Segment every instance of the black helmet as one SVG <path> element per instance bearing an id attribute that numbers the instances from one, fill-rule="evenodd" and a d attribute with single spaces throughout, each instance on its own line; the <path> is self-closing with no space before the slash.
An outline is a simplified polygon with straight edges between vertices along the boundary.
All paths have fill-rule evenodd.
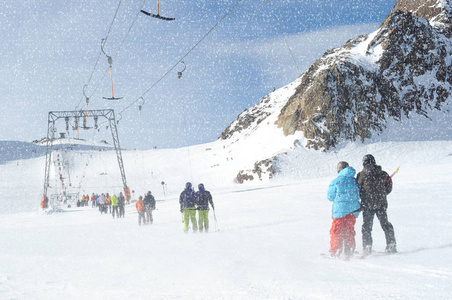
<path id="1" fill-rule="evenodd" d="M 151 191 L 149 191 L 148 190 L 147 195 L 151 195 Z"/>
<path id="2" fill-rule="evenodd" d="M 371 165 L 375 165 L 376 163 L 374 156 L 370 154 L 368 154 L 363 157 L 363 166 Z"/>
<path id="3" fill-rule="evenodd" d="M 201 183 L 198 185 L 198 189 L 201 191 L 204 191 L 205 189 L 204 185 Z"/>
<path id="4" fill-rule="evenodd" d="M 190 182 L 187 182 L 186 184 L 186 188 L 189 189 L 191 189 L 192 185 Z"/>

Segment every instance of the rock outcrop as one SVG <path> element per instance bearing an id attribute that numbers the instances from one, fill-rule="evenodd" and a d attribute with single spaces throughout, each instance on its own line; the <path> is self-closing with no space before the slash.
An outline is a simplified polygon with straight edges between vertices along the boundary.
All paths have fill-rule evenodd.
<path id="1" fill-rule="evenodd" d="M 444 109 L 443 105 L 452 93 L 452 81 L 451 12 L 450 0 L 434 0 L 420 1 L 399 0 L 377 31 L 367 36 L 362 36 L 348 42 L 345 46 L 328 51 L 323 57 L 315 62 L 308 71 L 304 74 L 295 94 L 287 101 L 278 118 L 277 124 L 287 136 L 297 131 L 302 131 L 307 140 L 307 147 L 317 149 L 327 150 L 344 141 L 365 140 L 374 134 L 378 134 L 384 130 L 387 118 L 400 119 L 402 115 L 408 116 L 413 113 L 421 114 L 427 117 L 431 109 Z"/>

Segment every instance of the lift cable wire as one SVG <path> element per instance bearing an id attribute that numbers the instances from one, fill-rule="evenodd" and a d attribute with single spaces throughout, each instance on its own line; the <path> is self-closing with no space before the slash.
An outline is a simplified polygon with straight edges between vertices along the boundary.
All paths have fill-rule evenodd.
<path id="1" fill-rule="evenodd" d="M 158 84 L 170 73 L 189 55 L 190 55 L 193 50 L 198 47 L 209 34 L 214 31 L 217 26 L 244 0 L 240 0 L 214 25 L 214 26 L 184 55 L 161 77 L 149 88 L 139 97 L 127 106 L 122 110 L 121 109 L 120 114 L 127 110 L 134 105 L 139 101 L 151 90 Z"/>
<path id="2" fill-rule="evenodd" d="M 279 22 L 279 19 L 273 11 L 274 10 L 270 10 L 270 12 L 273 16 L 273 20 L 274 18 L 277 22 L 276 23 L 281 35 L 283 36 L 284 41 L 286 48 L 287 48 L 299 74 L 301 74 L 301 70 L 296 60 L 292 50 L 288 44 L 286 36 L 283 31 L 281 26 Z"/>
<path id="3" fill-rule="evenodd" d="M 144 0 L 135 17 L 125 36 L 122 41 L 122 42 L 119 47 L 117 51 L 113 57 L 114 58 L 116 58 L 123 46 L 127 38 L 140 14 L 141 10 L 144 6 L 146 1 Z"/>

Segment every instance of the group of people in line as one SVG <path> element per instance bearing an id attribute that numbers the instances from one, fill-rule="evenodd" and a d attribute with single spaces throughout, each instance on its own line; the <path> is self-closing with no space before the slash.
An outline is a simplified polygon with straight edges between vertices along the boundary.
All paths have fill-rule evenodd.
<path id="1" fill-rule="evenodd" d="M 215 211 L 214 205 L 211 193 L 207 191 L 202 183 L 198 185 L 198 190 L 196 193 L 194 190 L 191 183 L 187 181 L 184 191 L 180 195 L 179 200 L 180 206 L 180 210 L 183 215 L 183 230 L 186 234 L 189 230 L 189 226 L 190 220 L 192 224 L 193 232 L 209 232 L 209 203 L 212 208 Z M 198 212 L 198 221 L 197 223 L 196 216 L 196 212 Z"/>
<path id="2" fill-rule="evenodd" d="M 346 258 L 350 258 L 355 253 L 355 232 L 354 227 L 359 213 L 363 212 L 362 238 L 363 250 L 363 256 L 372 255 L 372 246 L 373 242 L 371 233 L 372 231 L 374 215 L 376 215 L 384 232 L 386 241 L 386 247 L 385 252 L 389 254 L 393 253 L 397 253 L 396 242 L 393 225 L 388 221 L 387 212 L 388 205 L 387 196 L 392 190 L 392 179 L 387 172 L 383 171 L 381 166 L 377 165 L 374 156 L 368 154 L 363 157 L 363 169 L 355 177 L 356 171 L 347 162 L 343 161 L 339 162 L 337 166 L 338 176 L 330 184 L 328 188 L 327 195 L 328 200 L 333 202 L 332 215 L 333 220 L 330 232 L 330 253 L 332 257 L 340 257 L 343 253 Z"/>
<path id="3" fill-rule="evenodd" d="M 82 199 L 77 201 L 77 207 L 88 206 L 88 202 L 91 201 L 92 203 L 92 207 L 98 207 L 101 214 L 108 213 L 112 214 L 112 217 L 123 218 L 125 217 L 125 211 L 126 199 L 121 191 L 117 197 L 114 193 L 111 197 L 109 193 L 95 194 L 94 192 L 90 198 L 88 194 L 82 196 Z"/>

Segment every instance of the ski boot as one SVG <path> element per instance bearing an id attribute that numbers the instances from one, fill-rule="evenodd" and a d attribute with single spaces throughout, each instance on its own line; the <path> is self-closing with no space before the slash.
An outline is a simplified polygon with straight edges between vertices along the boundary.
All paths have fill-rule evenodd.
<path id="1" fill-rule="evenodd" d="M 392 254 L 397 253 L 396 245 L 395 243 L 391 243 L 387 245 L 385 251 L 388 254 Z"/>
<path id="2" fill-rule="evenodd" d="M 363 249 L 363 256 L 373 255 L 372 254 L 372 246 L 370 245 L 366 245 Z"/>

